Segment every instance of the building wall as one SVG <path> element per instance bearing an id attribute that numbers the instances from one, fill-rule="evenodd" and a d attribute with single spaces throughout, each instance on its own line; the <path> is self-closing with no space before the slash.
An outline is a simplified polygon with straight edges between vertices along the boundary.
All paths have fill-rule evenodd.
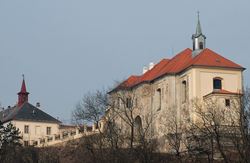
<path id="1" fill-rule="evenodd" d="M 182 73 L 177 75 L 167 75 L 160 78 L 152 83 L 145 83 L 138 86 L 127 92 L 133 95 L 131 96 L 135 96 L 137 100 L 137 105 L 134 109 L 133 113 L 134 118 L 138 116 L 142 119 L 142 126 L 146 126 L 148 116 L 152 116 L 152 123 L 149 131 L 152 138 L 156 138 L 162 146 L 158 148 L 161 151 L 167 150 L 166 149 L 165 145 L 169 143 L 166 142 L 166 136 L 171 130 L 171 126 L 178 124 L 180 126 L 185 126 L 190 122 L 195 122 L 197 118 L 195 115 L 195 109 L 192 105 L 192 101 L 194 101 L 198 99 L 202 101 L 204 96 L 212 92 L 213 92 L 213 78 L 218 77 L 222 78 L 222 89 L 233 92 L 242 92 L 242 71 L 238 70 L 214 68 L 192 68 Z M 127 132 L 130 131 L 128 126 L 124 123 L 122 119 L 118 117 L 116 123 L 118 120 L 122 130 Z M 218 102 L 225 106 L 224 101 L 227 95 L 222 96 L 218 96 Z M 184 81 L 186 83 L 186 87 L 182 86 Z M 229 95 L 230 99 L 232 97 Z"/>
<path id="2" fill-rule="evenodd" d="M 195 116 L 194 115 L 195 111 L 194 109 L 190 104 L 190 102 L 198 99 L 203 100 L 203 97 L 208 94 L 212 92 L 213 92 L 213 78 L 218 77 L 222 78 L 222 89 L 232 92 L 237 93 L 242 93 L 243 84 L 242 83 L 242 71 L 240 70 L 224 69 L 216 68 L 218 69 L 212 68 L 193 68 L 186 71 L 181 74 L 176 76 L 176 87 L 173 87 L 176 89 L 175 97 L 172 93 L 171 95 L 172 101 L 174 96 L 175 98 L 174 102 L 177 108 L 177 115 L 178 121 L 181 121 L 184 117 L 193 121 L 195 120 Z M 182 82 L 186 81 L 187 85 L 186 92 L 187 90 L 186 95 L 187 101 L 183 103 L 183 93 Z M 186 111 L 185 108 L 189 108 Z"/>
<path id="3" fill-rule="evenodd" d="M 34 143 L 32 142 L 39 139 L 40 138 L 45 138 L 46 136 L 50 136 L 55 134 L 59 134 L 59 124 L 53 123 L 40 122 L 22 121 L 21 121 L 14 120 L 10 122 L 12 123 L 19 129 L 20 133 L 20 135 L 23 136 L 23 141 L 29 141 L 29 145 L 30 144 Z M 29 133 L 24 133 L 24 126 L 27 125 L 29 126 Z M 47 127 L 51 127 L 51 134 L 49 135 L 47 135 Z"/>
<path id="4" fill-rule="evenodd" d="M 221 77 L 222 79 L 222 89 L 232 92 L 242 93 L 242 87 L 243 89 L 242 80 L 242 72 L 239 70 L 228 70 L 218 69 L 198 68 L 193 69 L 193 70 L 196 75 L 195 79 L 196 81 L 196 87 L 194 87 L 194 92 L 195 92 L 192 97 L 196 97 L 201 98 L 206 95 L 212 92 L 213 90 L 213 78 L 217 77 Z"/>

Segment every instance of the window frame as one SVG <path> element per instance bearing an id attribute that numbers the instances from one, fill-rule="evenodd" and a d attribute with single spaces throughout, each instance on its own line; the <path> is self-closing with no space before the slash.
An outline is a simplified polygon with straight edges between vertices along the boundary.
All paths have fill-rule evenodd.
<path id="1" fill-rule="evenodd" d="M 203 42 L 199 42 L 199 49 L 204 49 L 204 45 Z"/>
<path id="2" fill-rule="evenodd" d="M 231 100 L 229 99 L 225 99 L 225 105 L 226 107 L 230 107 L 231 105 Z"/>
<path id="3" fill-rule="evenodd" d="M 29 125 L 24 125 L 24 134 L 29 134 Z"/>
<path id="4" fill-rule="evenodd" d="M 182 92 L 182 97 L 181 95 L 182 99 L 182 103 L 186 103 L 187 99 L 187 82 L 188 81 L 184 80 L 180 83 L 182 83 L 182 87 L 181 90 L 182 88 L 181 94 Z"/>
<path id="5" fill-rule="evenodd" d="M 51 135 L 51 131 L 52 131 L 51 127 L 46 127 L 46 135 Z"/>
<path id="6" fill-rule="evenodd" d="M 163 89 L 159 88 L 156 90 L 158 98 L 159 102 L 158 100 L 159 104 L 157 110 L 161 110 L 162 104 L 162 96 L 161 98 L 162 94 L 162 90 Z"/>
<path id="7" fill-rule="evenodd" d="M 223 79 L 219 77 L 215 77 L 217 78 L 213 78 L 213 89 L 216 90 L 221 90 L 222 88 L 222 81 Z M 219 82 L 219 83 L 218 84 L 218 82 Z"/>
<path id="8" fill-rule="evenodd" d="M 129 98 L 126 98 L 126 107 L 130 109 L 133 107 L 132 102 L 132 101 L 131 97 L 127 97 Z"/>
<path id="9" fill-rule="evenodd" d="M 26 140 L 22 142 L 25 142 L 22 144 L 26 147 L 29 146 L 29 141 Z"/>

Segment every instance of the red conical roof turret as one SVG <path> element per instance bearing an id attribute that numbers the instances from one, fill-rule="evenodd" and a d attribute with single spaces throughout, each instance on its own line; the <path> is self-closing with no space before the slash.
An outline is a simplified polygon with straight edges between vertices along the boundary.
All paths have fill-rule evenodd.
<path id="1" fill-rule="evenodd" d="M 20 93 L 26 93 L 26 89 L 25 80 L 23 79 Z"/>
<path id="2" fill-rule="evenodd" d="M 19 93 L 18 94 L 18 106 L 21 106 L 23 103 L 28 102 L 28 96 L 29 92 L 26 91 L 26 86 L 24 76 L 23 74 L 23 79 L 21 89 Z"/>

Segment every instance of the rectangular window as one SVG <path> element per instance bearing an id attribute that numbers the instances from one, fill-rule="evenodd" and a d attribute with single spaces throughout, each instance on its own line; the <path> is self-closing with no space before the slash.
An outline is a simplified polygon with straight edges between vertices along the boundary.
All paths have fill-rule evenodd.
<path id="1" fill-rule="evenodd" d="M 230 99 L 225 99 L 225 105 L 226 107 L 230 107 Z"/>
<path id="2" fill-rule="evenodd" d="M 117 108 L 119 109 L 122 105 L 122 101 L 118 96 L 117 103 Z"/>
<path id="3" fill-rule="evenodd" d="M 182 99 L 182 103 L 185 103 L 187 99 L 187 83 L 188 82 L 184 81 L 182 83 L 182 95 L 181 93 Z"/>
<path id="4" fill-rule="evenodd" d="M 131 98 L 127 98 L 126 101 L 126 107 L 128 108 L 132 108 L 132 102 Z"/>
<path id="5" fill-rule="evenodd" d="M 26 125 L 24 127 L 24 133 L 27 134 L 29 133 L 29 127 L 30 126 Z"/>
<path id="6" fill-rule="evenodd" d="M 47 135 L 51 135 L 51 127 L 47 127 L 47 133 L 46 131 Z"/>
<path id="7" fill-rule="evenodd" d="M 29 146 L 29 142 L 28 141 L 24 141 L 24 146 L 27 146 L 25 147 Z"/>
<path id="8" fill-rule="evenodd" d="M 222 89 L 222 86 L 221 79 L 214 79 L 213 82 L 213 88 L 216 89 Z"/>
<path id="9" fill-rule="evenodd" d="M 35 140 L 33 143 L 34 146 L 37 146 L 38 144 L 37 140 L 36 142 Z"/>

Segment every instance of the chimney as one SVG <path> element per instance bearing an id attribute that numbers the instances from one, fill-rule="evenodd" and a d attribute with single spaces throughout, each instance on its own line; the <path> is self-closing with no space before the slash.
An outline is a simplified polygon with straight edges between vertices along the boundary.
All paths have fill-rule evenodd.
<path id="1" fill-rule="evenodd" d="M 37 102 L 36 105 L 37 108 L 40 108 L 40 102 Z"/>
<path id="2" fill-rule="evenodd" d="M 148 69 L 145 65 L 143 68 L 143 74 L 147 72 L 148 70 Z"/>
<path id="3" fill-rule="evenodd" d="M 154 67 L 154 63 L 152 62 L 150 62 L 149 65 L 149 70 L 150 70 Z"/>

